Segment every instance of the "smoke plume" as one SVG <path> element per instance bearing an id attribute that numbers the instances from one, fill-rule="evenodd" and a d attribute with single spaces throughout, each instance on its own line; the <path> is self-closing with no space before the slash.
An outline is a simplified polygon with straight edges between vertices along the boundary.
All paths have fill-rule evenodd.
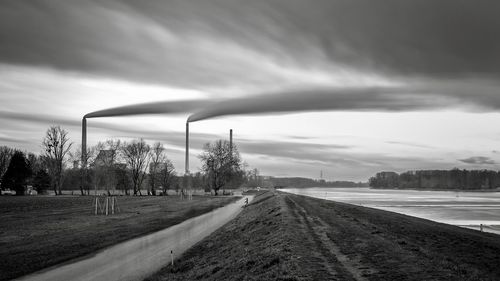
<path id="1" fill-rule="evenodd" d="M 353 110 L 360 111 L 412 111 L 425 109 L 428 110 L 448 107 L 457 104 L 453 97 L 449 96 L 437 96 L 430 99 L 426 90 L 391 87 L 375 87 L 371 88 L 329 89 L 308 90 L 261 95 L 252 96 L 229 100 L 221 101 L 208 106 L 188 117 L 188 122 L 193 122 L 216 117 L 231 115 L 288 112 L 311 111 L 328 111 L 332 110 L 341 111 Z"/>
<path id="2" fill-rule="evenodd" d="M 106 109 L 92 112 L 85 115 L 84 118 L 106 117 L 123 116 L 137 115 L 156 114 L 170 114 L 191 112 L 201 108 L 202 106 L 206 106 L 210 105 L 215 101 L 201 100 L 183 100 L 179 101 L 174 101 L 154 102 L 123 106 Z"/>

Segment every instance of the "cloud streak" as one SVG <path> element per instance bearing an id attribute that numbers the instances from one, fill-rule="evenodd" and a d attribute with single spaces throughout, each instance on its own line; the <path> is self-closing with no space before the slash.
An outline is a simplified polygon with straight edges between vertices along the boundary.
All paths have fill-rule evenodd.
<path id="1" fill-rule="evenodd" d="M 52 125 L 54 124 L 72 126 L 81 126 L 81 123 L 79 121 L 66 118 L 54 115 L 40 114 L 34 114 L 18 112 L 4 111 L 0 111 L 0 118 L 3 119 L 13 120 L 20 121 L 24 121 L 32 123 Z"/>
<path id="2" fill-rule="evenodd" d="M 370 88 L 337 88 L 309 90 L 300 90 L 270 94 L 265 94 L 234 99 L 230 99 L 209 105 L 204 109 L 193 114 L 188 118 L 188 122 L 193 122 L 216 117 L 231 115 L 252 114 L 282 112 L 320 111 L 405 111 L 426 110 L 444 108 L 456 105 L 456 101 L 445 97 L 430 99 L 426 98 L 427 90 L 417 88 L 413 89 L 394 87 L 372 87 Z"/>
<path id="3" fill-rule="evenodd" d="M 123 116 L 139 115 L 154 114 L 171 114 L 188 113 L 200 108 L 211 105 L 214 101 L 204 100 L 184 100 L 182 101 L 168 101 L 144 103 L 117 107 L 100 110 L 85 114 L 84 118 L 108 117 Z"/>
<path id="4" fill-rule="evenodd" d="M 467 164 L 489 165 L 493 165 L 497 163 L 492 159 L 488 157 L 480 156 L 473 156 L 475 157 L 471 157 L 463 159 L 459 159 L 459 161 L 460 161 Z"/>

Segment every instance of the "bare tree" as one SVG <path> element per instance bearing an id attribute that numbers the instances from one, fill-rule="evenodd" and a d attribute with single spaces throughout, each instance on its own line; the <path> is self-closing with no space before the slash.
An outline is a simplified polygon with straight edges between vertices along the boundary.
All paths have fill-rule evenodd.
<path id="1" fill-rule="evenodd" d="M 210 143 L 205 144 L 203 153 L 199 157 L 202 162 L 202 170 L 207 176 L 208 185 L 214 190 L 216 195 L 221 188 L 224 188 L 232 182 L 236 183 L 235 179 L 242 176 L 242 165 L 239 153 L 235 145 L 232 148 L 228 141 L 218 140 L 212 144 Z"/>
<path id="2" fill-rule="evenodd" d="M 45 154 L 48 161 L 47 162 L 49 173 L 52 179 L 52 184 L 54 191 L 56 195 L 61 195 L 62 174 L 63 168 L 64 160 L 72 145 L 72 143 L 69 143 L 68 133 L 63 129 L 59 126 L 51 126 L 47 131 L 44 139 L 42 143 L 42 147 L 44 148 Z"/>
<path id="3" fill-rule="evenodd" d="M 76 161 L 80 162 L 80 166 L 81 180 L 80 187 L 81 195 L 85 195 L 85 190 L 88 196 L 90 193 L 90 177 L 88 165 L 84 167 L 85 164 L 93 162 L 96 156 L 96 150 L 97 152 L 96 146 L 86 147 L 86 154 L 82 155 L 81 147 L 79 147 L 73 152 L 69 153 L 71 161 Z"/>
<path id="4" fill-rule="evenodd" d="M 258 169 L 254 168 L 254 169 L 247 171 L 246 172 L 246 176 L 247 185 L 250 187 L 255 187 L 262 186 L 262 182 L 259 171 Z"/>
<path id="5" fill-rule="evenodd" d="M 145 169 L 147 168 L 149 161 L 149 156 L 150 146 L 142 139 L 138 140 L 134 140 L 129 143 L 124 143 L 121 147 L 122 154 L 129 167 L 133 184 L 133 189 L 134 195 L 138 195 L 136 194 L 142 195 L 140 190 L 145 176 Z"/>
<path id="6" fill-rule="evenodd" d="M 5 146 L 1 146 L 0 149 L 0 179 L 2 178 L 8 167 L 10 162 L 10 160 L 15 151 L 15 150 L 9 147 Z"/>
<path id="7" fill-rule="evenodd" d="M 161 166 L 167 159 L 164 146 L 159 142 L 153 144 L 150 151 L 150 156 L 149 177 L 149 181 L 150 191 L 152 195 L 156 195 L 156 189 L 160 182 L 160 173 Z"/>
<path id="8" fill-rule="evenodd" d="M 174 184 L 175 184 L 176 179 L 175 174 L 175 168 L 171 161 L 167 159 L 166 158 L 164 162 L 160 164 L 159 174 L 160 178 L 160 183 L 162 187 L 162 191 L 163 195 L 167 195 L 167 190 Z"/>

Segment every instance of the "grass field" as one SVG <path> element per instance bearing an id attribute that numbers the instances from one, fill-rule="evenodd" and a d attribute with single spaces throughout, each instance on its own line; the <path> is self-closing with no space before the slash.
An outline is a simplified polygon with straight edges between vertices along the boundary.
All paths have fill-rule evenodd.
<path id="1" fill-rule="evenodd" d="M 268 192 L 256 196 L 253 202 L 236 218 L 190 249 L 172 266 L 168 265 L 147 280 L 169 280 L 381 280 L 500 280 L 500 236 L 462 228 L 375 209 L 278 192 Z"/>
<path id="2" fill-rule="evenodd" d="M 28 197 L 0 196 L 0 280 L 7 280 L 17 277 L 91 253 L 108 246 L 171 226 L 234 201 L 235 197 L 213 197 L 195 196 L 192 201 L 180 201 L 178 196 L 155 197 L 146 196 L 142 197 L 122 196 L 117 198 L 117 202 L 120 209 L 119 213 L 110 216 L 98 215 L 93 215 L 93 196 L 64 196 L 58 197 L 48 196 Z"/>

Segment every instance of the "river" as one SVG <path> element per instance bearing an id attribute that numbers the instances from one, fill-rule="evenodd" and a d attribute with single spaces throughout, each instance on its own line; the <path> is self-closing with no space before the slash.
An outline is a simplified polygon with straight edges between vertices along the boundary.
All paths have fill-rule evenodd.
<path id="1" fill-rule="evenodd" d="M 481 224 L 483 225 L 483 230 L 492 233 L 500 234 L 500 192 L 469 192 L 402 190 L 359 188 L 289 188 L 281 190 L 291 193 L 329 200 L 342 202 L 385 210 L 453 225 L 475 229 L 479 229 Z"/>

